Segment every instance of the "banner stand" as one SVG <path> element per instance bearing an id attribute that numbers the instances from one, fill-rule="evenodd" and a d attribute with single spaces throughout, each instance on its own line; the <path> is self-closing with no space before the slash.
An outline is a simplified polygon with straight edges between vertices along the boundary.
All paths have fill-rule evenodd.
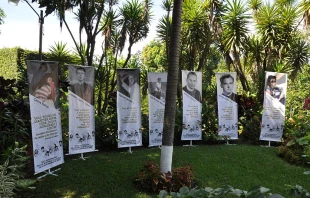
<path id="1" fill-rule="evenodd" d="M 191 146 L 195 147 L 196 146 L 192 144 L 192 140 L 190 140 L 190 144 L 188 145 L 182 145 L 185 146 Z"/>
<path id="2" fill-rule="evenodd" d="M 85 159 L 90 157 L 84 157 L 83 154 L 85 153 L 80 153 L 81 155 L 76 159 L 72 159 L 75 160 L 82 159 L 83 160 L 87 160 Z M 69 153 L 67 154 L 65 155 L 74 155 Z M 89 151 L 92 152 L 97 151 L 99 150 L 95 150 L 93 151 Z M 79 153 L 74 153 L 77 154 Z"/>
<path id="3" fill-rule="evenodd" d="M 130 154 L 132 154 L 131 147 L 129 147 L 129 150 L 128 150 Z"/>
<path id="4" fill-rule="evenodd" d="M 235 144 L 230 144 L 228 139 L 226 142 L 226 145 L 237 145 Z"/>
<path id="5" fill-rule="evenodd" d="M 43 172 L 47 174 L 45 174 L 37 178 L 38 180 L 48 175 L 58 176 L 59 175 L 53 173 L 62 169 L 60 168 L 57 169 L 53 171 L 50 170 L 52 169 L 48 169 L 48 172 L 46 171 Z"/>
<path id="6" fill-rule="evenodd" d="M 271 143 L 272 142 L 268 141 L 268 145 L 267 146 L 263 145 L 260 146 L 264 147 L 271 147 Z"/>

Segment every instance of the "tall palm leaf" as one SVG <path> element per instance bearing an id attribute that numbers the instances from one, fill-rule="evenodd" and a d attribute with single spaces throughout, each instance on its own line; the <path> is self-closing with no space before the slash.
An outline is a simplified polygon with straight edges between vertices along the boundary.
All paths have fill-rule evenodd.
<path id="1" fill-rule="evenodd" d="M 137 0 L 133 0 L 131 1 L 127 1 L 120 9 L 121 20 L 120 18 L 121 25 L 120 38 L 119 43 L 120 51 L 122 51 L 125 45 L 125 42 L 128 36 L 129 45 L 128 48 L 128 54 L 126 60 L 123 65 L 124 68 L 127 64 L 131 56 L 131 49 L 134 43 L 135 43 L 146 37 L 149 31 L 149 25 L 152 17 L 151 10 L 152 3 L 148 0 L 144 0 L 144 3 L 141 3 Z"/>
<path id="2" fill-rule="evenodd" d="M 242 67 L 240 60 L 241 55 L 242 51 L 246 46 L 248 38 L 247 39 L 248 26 L 250 17 L 248 13 L 247 13 L 249 9 L 246 6 L 241 0 L 233 0 L 227 2 L 227 9 L 224 13 L 222 21 L 223 23 L 223 43 L 227 52 L 231 52 L 234 60 L 234 66 L 237 73 L 240 79 L 242 86 L 245 91 L 249 91 L 249 86 Z"/>

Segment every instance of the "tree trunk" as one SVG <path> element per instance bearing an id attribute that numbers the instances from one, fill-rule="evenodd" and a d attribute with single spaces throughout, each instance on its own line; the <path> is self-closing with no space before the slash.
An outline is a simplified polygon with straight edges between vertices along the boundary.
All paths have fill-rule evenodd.
<path id="1" fill-rule="evenodd" d="M 165 173 L 169 171 L 171 172 L 172 164 L 173 144 L 174 136 L 175 121 L 176 107 L 176 100 L 178 80 L 179 63 L 180 45 L 181 16 L 182 10 L 182 0 L 174 0 L 173 12 L 172 19 L 172 30 L 169 51 L 168 73 L 167 84 L 165 111 L 164 120 L 163 134 L 161 154 L 160 165 L 161 172 Z"/>

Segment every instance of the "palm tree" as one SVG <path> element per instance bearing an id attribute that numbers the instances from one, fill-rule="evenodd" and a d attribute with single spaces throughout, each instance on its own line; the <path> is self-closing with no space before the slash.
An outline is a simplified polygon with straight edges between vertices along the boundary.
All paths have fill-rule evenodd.
<path id="1" fill-rule="evenodd" d="M 249 9 L 242 2 L 242 0 L 234 0 L 230 1 L 227 1 L 227 9 L 224 13 L 222 20 L 223 24 L 223 43 L 225 47 L 225 53 L 231 53 L 234 68 L 238 75 L 241 82 L 242 86 L 245 91 L 249 91 L 249 86 L 242 66 L 240 60 L 243 51 L 248 41 L 248 37 L 247 36 L 249 19 L 250 17 L 248 13 L 247 13 Z"/>
<path id="2" fill-rule="evenodd" d="M 161 154 L 160 165 L 161 172 L 166 173 L 169 171 L 171 172 L 172 164 L 173 144 L 175 123 L 176 107 L 176 100 L 178 80 L 179 65 L 180 45 L 181 24 L 182 2 L 184 0 L 174 0 L 172 23 L 171 42 L 169 48 L 170 53 L 169 55 L 168 70 L 167 87 L 167 91 L 165 109 L 164 121 L 163 134 Z"/>
<path id="3" fill-rule="evenodd" d="M 137 1 L 139 0 L 133 0 L 131 1 L 127 1 L 125 5 L 122 5 L 124 6 L 120 8 L 121 20 L 120 18 L 121 26 L 121 32 L 120 41 L 119 48 L 120 46 L 120 51 L 122 51 L 125 45 L 126 38 L 128 37 L 129 44 L 127 57 L 123 65 L 123 69 L 126 66 L 131 56 L 131 51 L 133 44 L 134 44 L 142 39 L 146 37 L 149 31 L 149 27 L 150 21 L 152 16 L 150 11 L 152 4 L 149 0 L 144 0 L 144 4 L 139 2 Z"/>

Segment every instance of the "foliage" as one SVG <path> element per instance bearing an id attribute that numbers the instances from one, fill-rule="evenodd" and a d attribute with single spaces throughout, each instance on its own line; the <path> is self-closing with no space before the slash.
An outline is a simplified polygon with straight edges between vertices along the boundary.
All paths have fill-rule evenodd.
<path id="1" fill-rule="evenodd" d="M 17 142 L 21 144 L 22 145 L 28 144 L 30 142 L 31 136 L 30 127 L 29 118 L 27 118 L 29 115 L 27 111 L 28 108 L 27 108 L 22 102 L 18 101 L 6 105 L 3 109 L 0 109 L 0 142 L 1 140 L 0 149 L 4 150 L 12 146 Z"/>
<path id="2" fill-rule="evenodd" d="M 303 198 L 310 197 L 310 192 L 309 192 L 301 186 L 297 185 L 293 186 L 291 185 L 287 185 L 287 186 L 289 189 L 292 196 L 297 197 L 301 197 Z"/>
<path id="3" fill-rule="evenodd" d="M 154 161 L 150 160 L 144 165 L 144 167 L 139 173 L 134 182 L 137 188 L 142 190 L 158 192 L 164 189 L 168 191 L 168 192 L 172 191 L 176 191 L 180 189 L 180 188 L 184 186 L 193 187 L 194 177 L 193 175 L 194 173 L 192 166 L 188 164 L 183 167 L 175 168 L 172 169 L 172 174 L 171 172 L 163 173 L 160 171 L 160 167 Z"/>
<path id="4" fill-rule="evenodd" d="M 153 40 L 143 48 L 142 55 L 142 63 L 148 67 L 150 71 L 157 72 L 162 72 L 167 71 L 167 64 L 168 64 L 165 52 L 166 48 L 165 44 L 162 43 L 158 40 Z"/>
<path id="5" fill-rule="evenodd" d="M 283 157 L 287 161 L 292 164 L 309 166 L 308 162 L 310 162 L 310 129 L 309 116 L 304 112 L 300 110 L 299 114 L 294 115 L 285 120 L 285 124 L 283 137 L 284 141 L 282 146 L 279 147 L 279 156 Z"/>
<path id="6" fill-rule="evenodd" d="M 29 159 L 29 157 L 25 157 L 27 145 L 23 146 L 24 147 L 19 148 L 19 145 L 16 141 L 14 148 L 12 148 L 8 149 L 5 155 L 7 158 L 3 165 L 0 165 L 0 182 L 1 186 L 0 191 L 0 197 L 11 197 L 16 194 L 14 193 L 17 191 L 23 191 L 32 190 L 36 188 L 32 185 L 34 185 L 36 181 L 37 180 L 29 179 L 24 179 L 25 174 L 24 173 L 24 169 L 26 164 Z"/>
<path id="7" fill-rule="evenodd" d="M 240 135 L 240 140 L 245 143 L 255 144 L 259 144 L 259 137 L 261 130 L 260 123 L 262 115 L 262 109 L 261 104 L 257 99 L 256 95 L 254 94 L 250 94 L 249 92 L 245 93 L 245 91 L 242 95 L 238 95 L 238 113 L 239 117 L 240 129 L 238 130 Z"/>
<path id="8" fill-rule="evenodd" d="M 169 197 L 174 198 L 179 198 L 183 197 L 190 198 L 198 198 L 219 197 L 230 197 L 230 195 L 233 195 L 237 197 L 241 197 L 254 198 L 258 197 L 265 198 L 285 198 L 281 196 L 281 195 L 268 193 L 269 189 L 259 186 L 261 187 L 256 187 L 252 189 L 249 191 L 245 191 L 237 189 L 235 189 L 229 185 L 222 188 L 218 188 L 214 189 L 209 187 L 199 189 L 193 188 L 195 189 L 190 189 L 187 187 L 182 187 L 177 193 L 173 192 L 170 193 L 170 196 L 168 196 L 168 193 L 164 190 L 160 192 L 159 197 L 161 198 L 165 198 Z"/>

